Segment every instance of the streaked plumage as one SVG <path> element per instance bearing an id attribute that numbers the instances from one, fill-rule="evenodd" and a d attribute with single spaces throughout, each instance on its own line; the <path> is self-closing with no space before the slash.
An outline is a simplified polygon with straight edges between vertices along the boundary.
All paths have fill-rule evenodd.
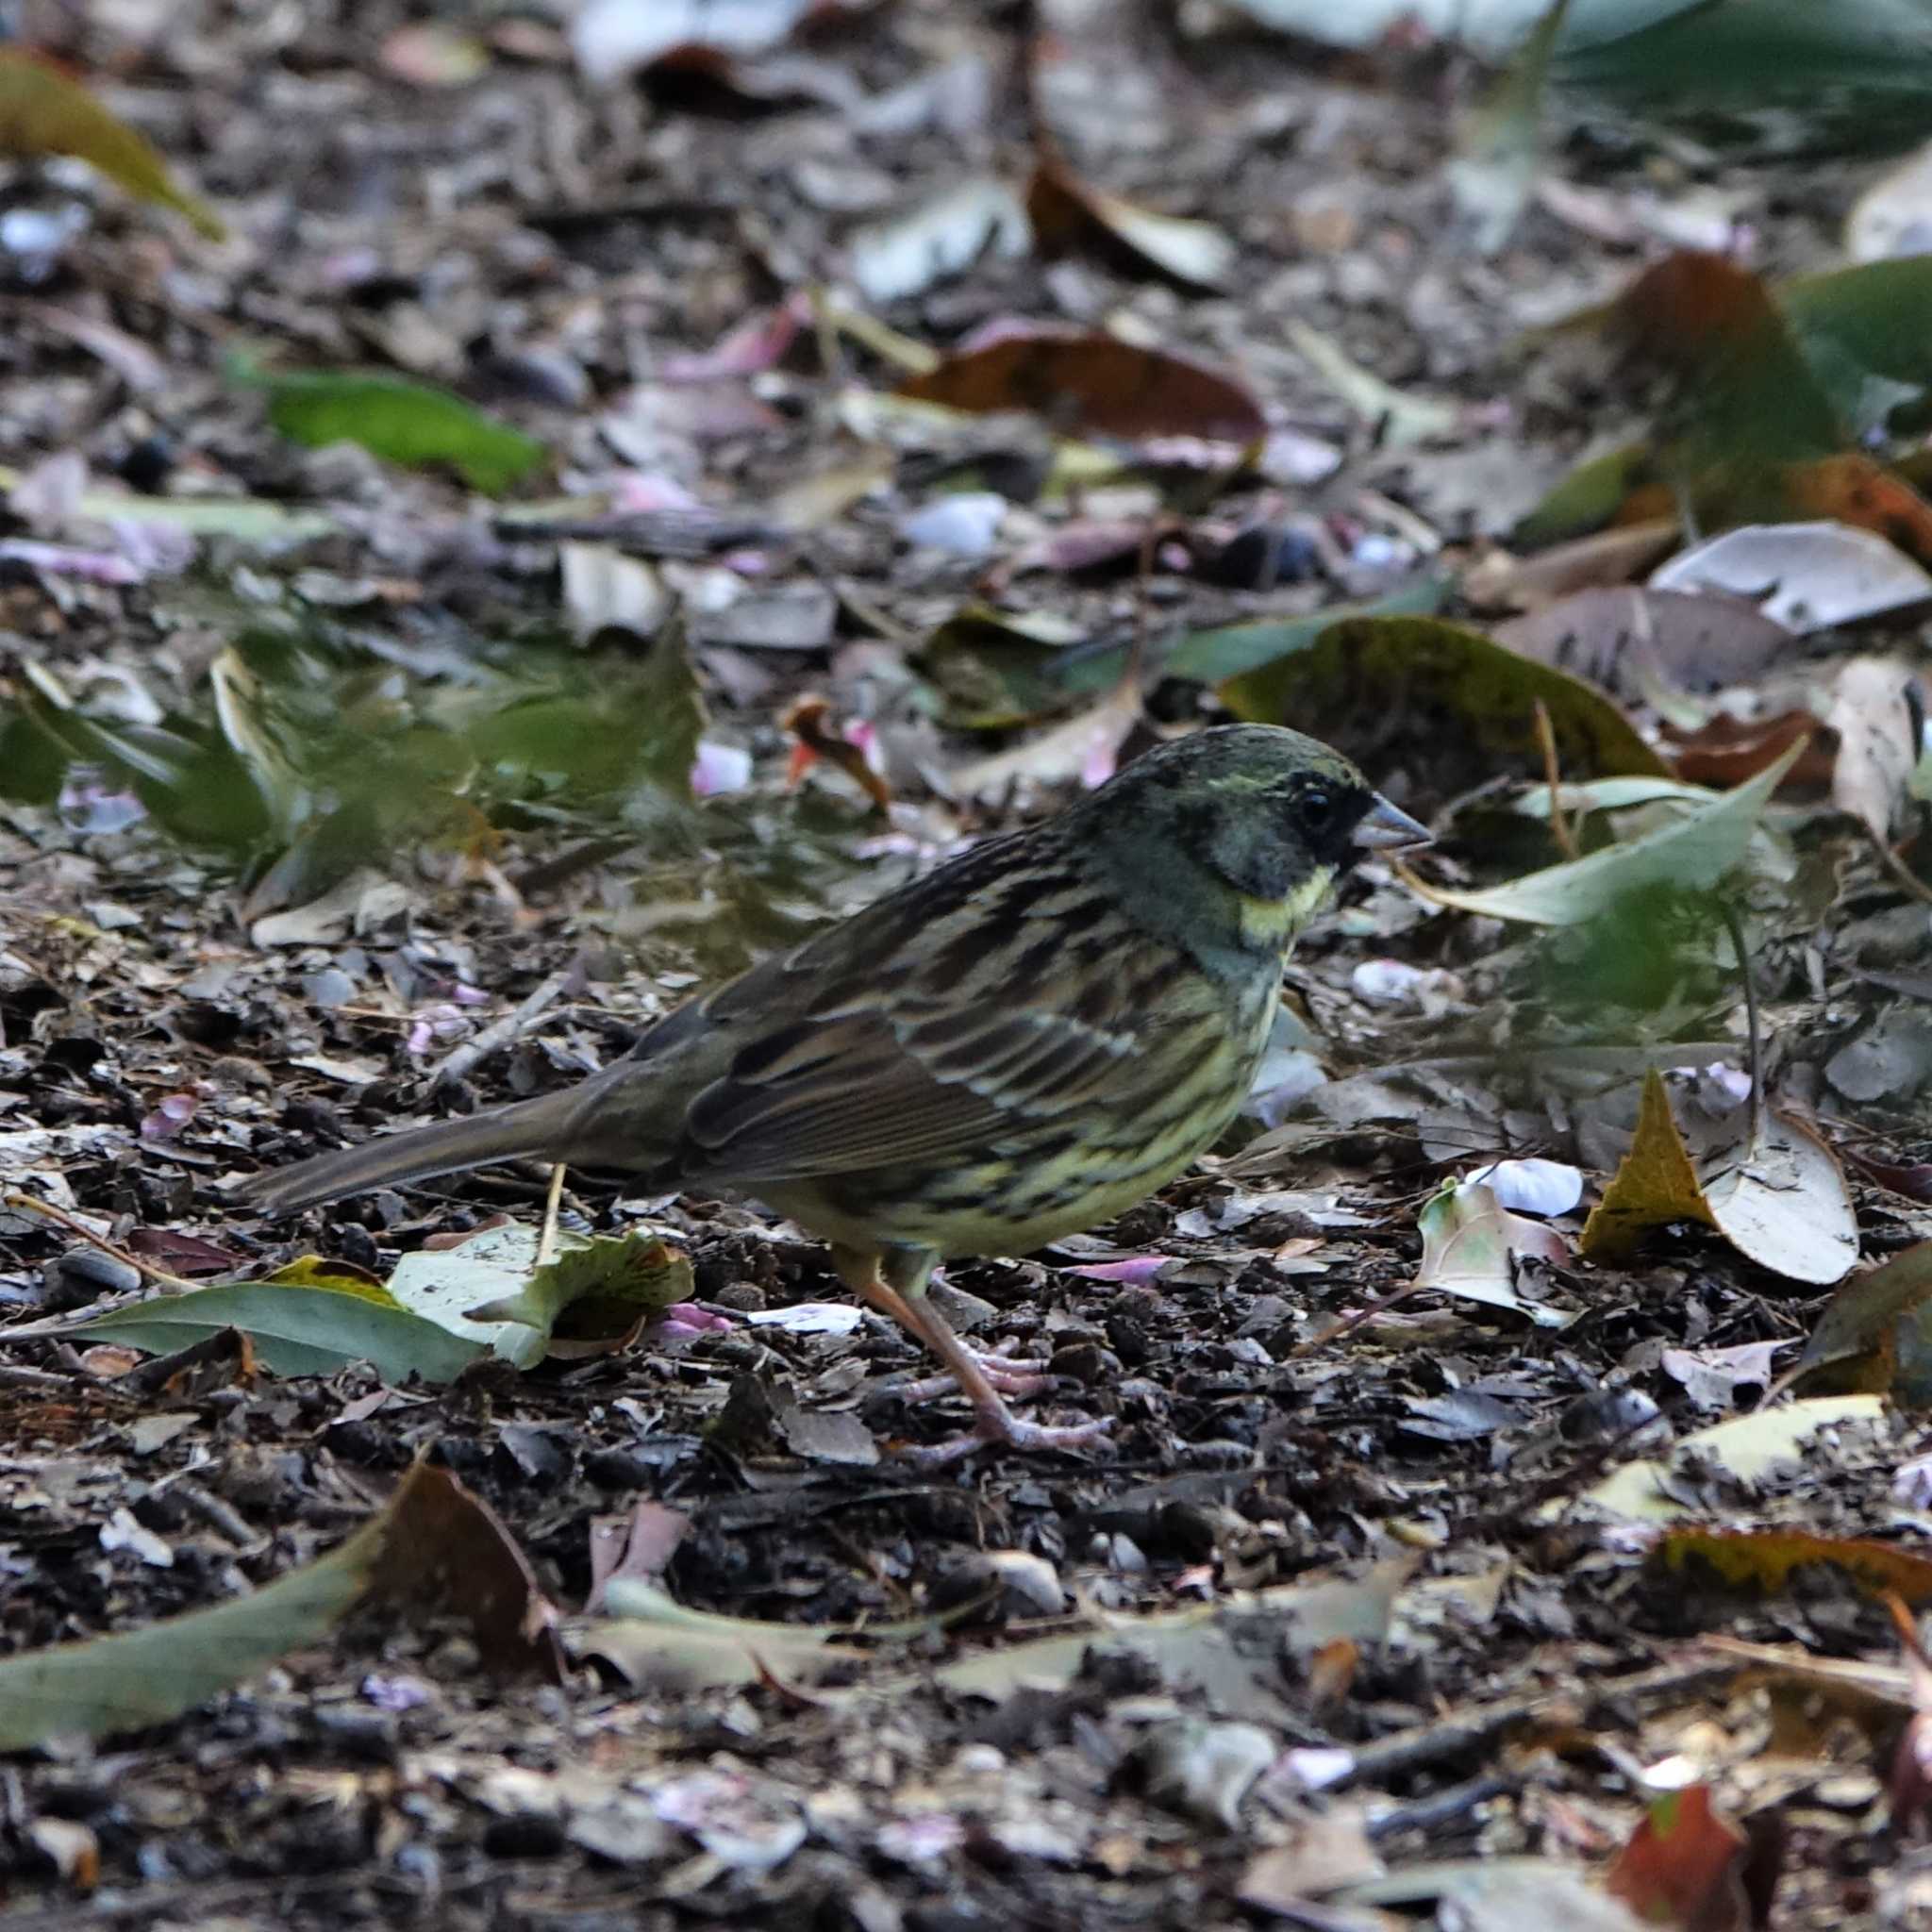
<path id="1" fill-rule="evenodd" d="M 272 1212 L 526 1155 L 643 1174 L 650 1185 L 754 1195 L 831 1242 L 841 1277 L 939 1351 L 980 1411 L 979 1440 L 1058 1441 L 1081 1435 L 1019 1424 L 921 1292 L 934 1261 L 948 1255 L 1018 1253 L 1115 1216 L 1184 1169 L 1229 1124 L 1266 1045 L 1286 953 L 1357 846 L 1418 842 L 1423 830 L 1375 796 L 1353 764 L 1319 741 L 1270 726 L 1223 726 L 1154 749 L 1076 807 L 1039 827 L 991 840 L 664 1018 L 624 1058 L 572 1090 L 363 1143 L 243 1184 L 242 1193 Z"/>

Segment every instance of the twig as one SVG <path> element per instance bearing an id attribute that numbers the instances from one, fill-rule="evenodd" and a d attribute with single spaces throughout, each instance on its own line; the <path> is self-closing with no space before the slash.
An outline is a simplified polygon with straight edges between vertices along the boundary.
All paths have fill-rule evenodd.
<path id="1" fill-rule="evenodd" d="M 1737 1674 L 1738 1664 L 1712 1656 L 1673 1659 L 1620 1677 L 1579 1686 L 1574 1691 L 1535 1692 L 1453 1712 L 1445 1718 L 1387 1736 L 1354 1749 L 1352 1768 L 1331 1789 L 1385 1778 L 1472 1755 L 1504 1732 L 1527 1724 L 1574 1724 L 1587 1721 L 1592 1712 L 1631 1702 L 1678 1695 L 1703 1682 Z"/>
<path id="2" fill-rule="evenodd" d="M 1302 1357 L 1346 1337 L 1393 1307 L 1424 1291 L 1430 1286 L 1418 1279 L 1389 1295 L 1345 1317 L 1338 1318 L 1325 1328 L 1297 1343 L 1288 1353 L 1288 1359 Z"/>
<path id="3" fill-rule="evenodd" d="M 1874 834 L 1874 842 L 1882 861 L 1896 882 L 1910 894 L 1926 903 L 1932 903 L 1932 888 L 1917 875 L 1887 841 Z"/>
<path id="4" fill-rule="evenodd" d="M 76 1217 L 35 1196 L 10 1191 L 0 1197 L 0 1206 L 37 1214 L 60 1225 L 80 1240 L 138 1273 L 144 1279 L 182 1291 L 192 1291 L 201 1285 L 173 1274 L 140 1257 L 88 1227 Z"/>
<path id="5" fill-rule="evenodd" d="M 440 1064 L 430 1081 L 431 1092 L 467 1075 L 484 1058 L 520 1035 L 562 991 L 570 975 L 561 970 L 547 976 L 522 1003 L 468 1041 L 456 1047 Z"/>
<path id="6" fill-rule="evenodd" d="M 1547 706 L 1541 698 L 1537 698 L 1534 708 L 1537 735 L 1541 753 L 1550 797 L 1550 815 L 1552 835 L 1566 859 L 1574 859 L 1580 856 L 1574 831 L 1564 816 L 1561 806 L 1559 763 L 1553 724 Z"/>
<path id="7" fill-rule="evenodd" d="M 544 1267 L 554 1258 L 558 1238 L 558 1221 L 562 1190 L 567 1170 L 565 1162 L 558 1162 L 552 1167 L 540 1236 L 540 1241 L 533 1267 L 539 1269 Z"/>
<path id="8" fill-rule="evenodd" d="M 1751 1143 L 1754 1148 L 1761 1144 L 1765 1114 L 1761 1024 L 1754 976 L 1746 941 L 1735 908 L 1727 898 L 1719 897 L 1720 911 L 1732 942 L 1745 994 L 1750 1077 L 1752 1085 Z"/>

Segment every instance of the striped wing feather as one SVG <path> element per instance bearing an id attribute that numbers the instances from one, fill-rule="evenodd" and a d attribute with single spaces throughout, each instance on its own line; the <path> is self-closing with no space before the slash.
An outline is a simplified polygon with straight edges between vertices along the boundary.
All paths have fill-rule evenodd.
<path id="1" fill-rule="evenodd" d="M 897 896 L 832 933 L 758 969 L 704 1002 L 710 1025 L 738 1043 L 718 1075 L 695 1093 L 686 1116 L 684 1170 L 693 1178 L 770 1183 L 980 1157 L 1076 1108 L 1138 1104 L 1147 1076 L 1141 1047 L 1159 1022 L 1147 998 L 1179 962 L 1141 939 L 1142 970 L 1132 974 L 1096 951 L 1125 937 L 1096 919 L 1095 888 L 1071 869 L 1041 866 L 1008 872 L 993 852 L 984 872 L 948 876 L 944 897 Z"/>

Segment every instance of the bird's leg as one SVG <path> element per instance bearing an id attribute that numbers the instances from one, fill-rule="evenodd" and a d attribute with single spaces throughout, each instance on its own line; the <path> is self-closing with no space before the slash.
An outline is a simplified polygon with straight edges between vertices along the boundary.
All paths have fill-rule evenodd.
<path id="1" fill-rule="evenodd" d="M 938 1357 L 974 1408 L 977 1420 L 974 1430 L 965 1436 L 912 1453 L 912 1458 L 932 1467 L 959 1459 L 980 1447 L 999 1443 L 1024 1448 L 1066 1448 L 1091 1442 L 1111 1427 L 1107 1419 L 1070 1427 L 1050 1427 L 1015 1418 L 974 1353 L 969 1349 L 923 1292 L 932 1258 L 929 1255 L 908 1256 L 901 1271 L 908 1292 L 887 1282 L 881 1255 L 835 1247 L 832 1260 L 843 1282 L 867 1304 L 893 1320 Z"/>

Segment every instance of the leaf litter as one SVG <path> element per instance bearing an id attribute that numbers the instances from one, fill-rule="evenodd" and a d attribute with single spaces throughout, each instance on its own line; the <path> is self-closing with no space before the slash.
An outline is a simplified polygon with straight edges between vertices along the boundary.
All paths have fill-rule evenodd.
<path id="1" fill-rule="evenodd" d="M 1889 1729 L 1848 1721 L 1792 1773 L 1734 1697 L 1756 1632 L 1898 1675 L 1876 1580 L 1916 1591 L 1924 1003 L 1924 463 L 1923 268 L 1836 255 L 1863 178 L 1715 150 L 1694 187 L 1651 131 L 1575 182 L 1568 28 L 1415 88 L 1412 44 L 1359 33 L 1345 58 L 1208 8 L 1108 30 L 1059 0 L 1036 20 L 924 8 L 585 8 L 571 37 L 532 21 L 360 36 L 291 15 L 273 50 L 210 17 L 164 65 L 120 14 L 54 51 L 167 168 L 87 178 L 42 142 L 0 236 L 21 337 L 0 386 L 26 436 L 0 601 L 0 1134 L 7 1208 L 0 1553 L 23 1759 L 12 1885 L 44 1915 L 101 1885 L 158 1913 L 166 1873 L 192 1874 L 250 1924 L 658 1906 L 762 1923 L 846 1901 L 867 1925 L 975 1916 L 1362 1915 L 1401 1895 L 1496 1924 L 1534 1907 L 1705 1919 L 1774 1886 L 1780 1924 L 1835 1924 L 1904 1876 L 1863 1824 L 1895 1769 Z M 1082 1241 L 949 1270 L 952 1319 L 1061 1405 L 1115 1420 L 1117 1457 L 984 1459 L 942 1483 L 911 1481 L 891 1445 L 943 1430 L 950 1398 L 768 1212 L 511 1169 L 343 1207 L 289 1239 L 227 1208 L 220 1177 L 436 1109 L 464 1109 L 578 1078 L 692 990 L 1227 708 L 1330 734 L 1441 837 L 1412 883 L 1365 862 L 1298 952 L 1270 1094 L 1202 1170 Z M 555 1635 L 614 1574 L 657 1591 L 618 1670 Z M 362 1616 L 365 1540 L 380 1526 L 415 1570 Z M 1726 1817 L 1785 1824 L 1784 1870 L 1738 1855 Z M 118 1733 L 111 1794 L 61 1736 Z M 1456 156 L 1483 275 L 1442 219 Z M 238 343 L 284 375 L 255 395 L 228 376 Z M 401 1794 L 394 1765 L 431 1767 L 436 1805 Z M 1792 277 L 1709 253 L 1758 240 Z"/>

